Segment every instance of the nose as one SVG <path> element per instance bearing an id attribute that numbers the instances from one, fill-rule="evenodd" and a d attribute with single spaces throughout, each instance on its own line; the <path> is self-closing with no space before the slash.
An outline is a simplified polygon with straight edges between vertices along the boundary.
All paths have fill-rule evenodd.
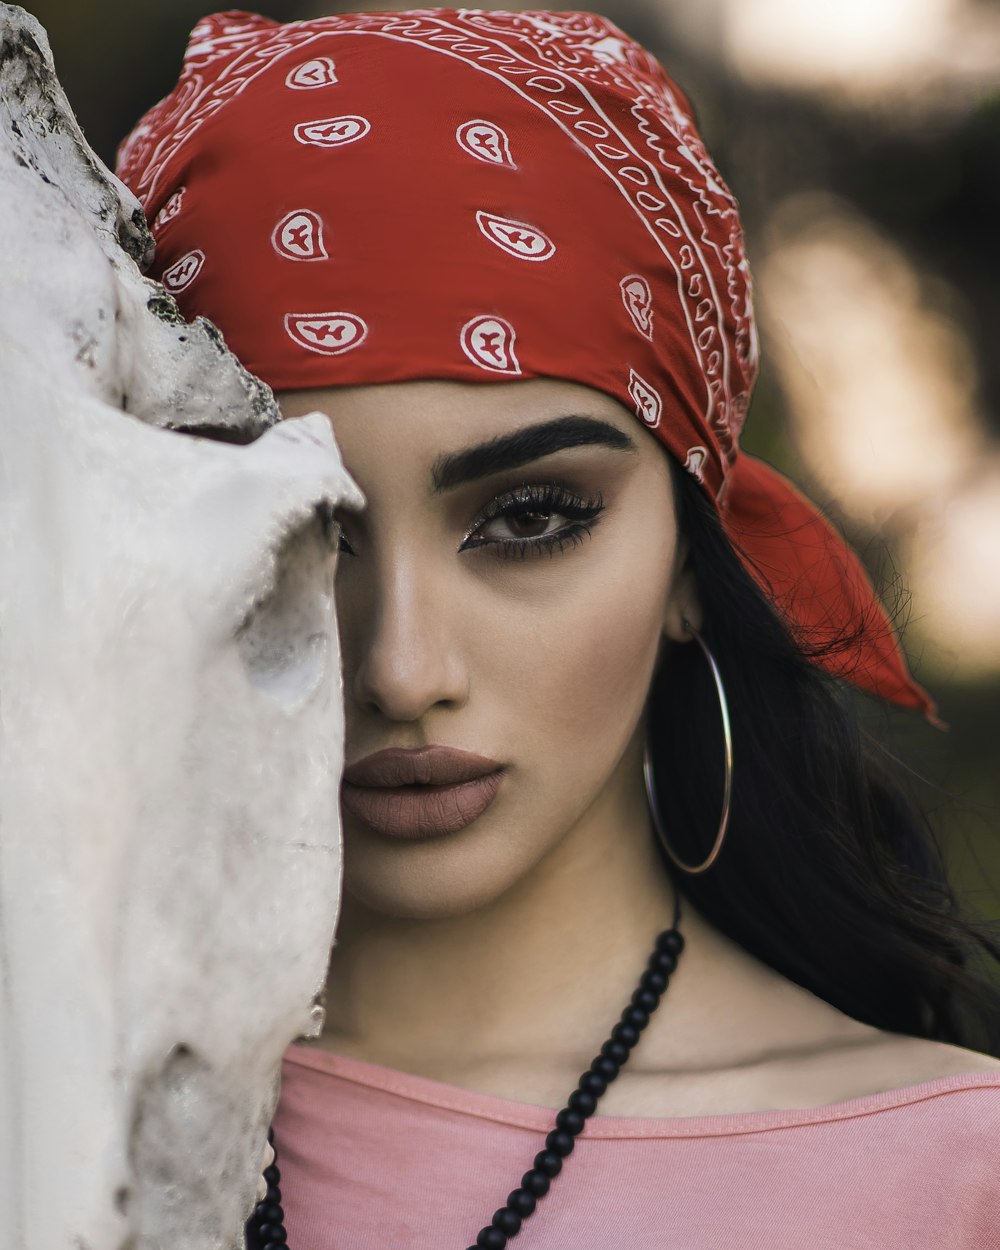
<path id="1" fill-rule="evenodd" d="M 382 569 L 373 569 L 361 613 L 357 613 L 344 646 L 345 676 L 355 703 L 364 710 L 398 722 L 416 722 L 433 708 L 457 708 L 467 702 L 469 687 L 467 670 L 455 637 L 456 595 L 447 593 L 446 578 L 436 576 L 428 561 L 415 553 L 409 556 L 400 552 Z"/>

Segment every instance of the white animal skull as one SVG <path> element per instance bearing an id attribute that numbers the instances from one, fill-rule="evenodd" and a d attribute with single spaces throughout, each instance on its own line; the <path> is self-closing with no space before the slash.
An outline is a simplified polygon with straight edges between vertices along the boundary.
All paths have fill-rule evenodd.
<path id="1" fill-rule="evenodd" d="M 269 390 L 244 372 L 207 322 L 185 325 L 167 295 L 137 271 L 149 241 L 137 202 L 88 149 L 55 78 L 44 32 L 23 10 L 0 4 L 0 1201 L 6 1242 L 19 1250 L 220 1250 L 238 1246 L 254 1196 L 282 1051 L 295 1037 L 314 1030 L 338 904 L 341 863 L 338 798 L 344 731 L 332 586 L 334 507 L 362 505 L 320 415 L 281 426 Z M 155 426 L 212 434 L 214 442 Z"/>

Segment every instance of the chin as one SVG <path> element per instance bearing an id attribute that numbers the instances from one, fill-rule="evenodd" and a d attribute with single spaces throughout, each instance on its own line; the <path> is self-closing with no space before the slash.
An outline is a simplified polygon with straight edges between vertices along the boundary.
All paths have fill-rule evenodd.
<path id="1" fill-rule="evenodd" d="M 523 882 L 544 854 L 546 847 L 519 846 L 514 838 L 498 830 L 486 837 L 472 826 L 460 833 L 401 845 L 345 826 L 344 894 L 348 900 L 381 915 L 410 920 L 443 920 L 457 918 L 490 907 Z"/>

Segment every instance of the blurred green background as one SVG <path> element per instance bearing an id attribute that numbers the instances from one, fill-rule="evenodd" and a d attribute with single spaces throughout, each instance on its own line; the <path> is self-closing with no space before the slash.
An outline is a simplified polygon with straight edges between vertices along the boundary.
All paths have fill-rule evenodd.
<path id="1" fill-rule="evenodd" d="M 912 768 L 916 790 L 933 817 L 967 907 L 1000 921 L 1000 772 L 997 766 L 1000 695 L 1000 252 L 1000 6 L 972 0 L 648 0 L 606 0 L 598 8 L 656 53 L 693 99 L 709 149 L 741 202 L 756 277 L 765 364 L 743 443 L 789 473 L 847 530 L 897 613 L 917 677 L 930 688 L 950 729 L 942 734 L 908 715 L 868 708 L 873 727 Z M 118 142 L 142 112 L 173 86 L 191 25 L 215 6 L 198 0 L 39 0 L 30 8 L 49 32 L 58 72 L 91 143 L 110 165 Z M 286 21 L 378 5 L 260 3 L 255 11 Z"/>

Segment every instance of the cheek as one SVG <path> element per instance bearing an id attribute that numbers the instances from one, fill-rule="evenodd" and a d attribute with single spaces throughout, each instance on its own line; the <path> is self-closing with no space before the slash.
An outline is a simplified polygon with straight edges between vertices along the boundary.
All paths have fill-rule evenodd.
<path id="1" fill-rule="evenodd" d="M 605 586 L 606 593 L 578 602 L 571 625 L 552 630 L 559 635 L 556 645 L 546 650 L 546 663 L 537 680 L 548 723 L 579 738 L 627 735 L 643 706 L 658 651 L 661 627 L 663 586 L 647 578 L 623 578 Z"/>
<path id="2" fill-rule="evenodd" d="M 540 764 L 545 756 L 568 750 L 583 763 L 623 750 L 643 709 L 660 646 L 664 605 L 669 583 L 669 560 L 658 561 L 642 548 L 623 553 L 617 544 L 607 544 L 601 555 L 584 547 L 567 557 L 563 566 L 545 578 L 544 592 L 516 605 L 509 601 L 496 617 L 501 634 L 487 663 L 493 666 L 496 697 L 508 705 L 511 722 L 519 725 L 519 738 L 530 745 L 527 760 Z M 505 616 L 512 629 L 507 634 L 502 625 Z"/>

